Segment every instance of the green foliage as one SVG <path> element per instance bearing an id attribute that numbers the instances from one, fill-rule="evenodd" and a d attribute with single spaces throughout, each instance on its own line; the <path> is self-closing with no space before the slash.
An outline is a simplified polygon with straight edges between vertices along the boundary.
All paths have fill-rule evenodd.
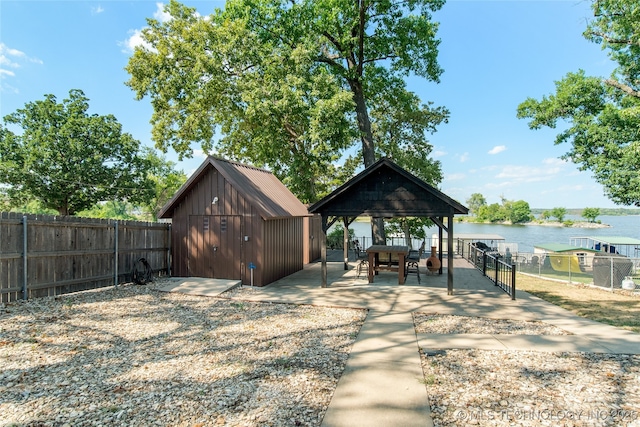
<path id="1" fill-rule="evenodd" d="M 472 213 L 476 215 L 481 206 L 487 206 L 487 201 L 483 195 L 479 193 L 474 193 L 466 200 L 466 204 L 470 211 Z"/>
<path id="2" fill-rule="evenodd" d="M 427 218 L 407 217 L 405 218 L 395 218 L 389 221 L 385 221 L 385 232 L 389 234 L 402 234 L 405 236 L 406 244 L 411 247 L 412 239 L 419 239 L 426 240 L 426 228 L 432 226 L 433 222 Z"/>
<path id="3" fill-rule="evenodd" d="M 474 204 L 478 206 L 476 210 L 476 217 L 478 221 L 489 222 L 501 222 L 506 221 L 517 224 L 531 221 L 532 217 L 531 211 L 528 202 L 522 200 L 516 201 L 512 201 L 502 198 L 502 204 L 494 203 L 490 205 L 486 205 L 486 199 L 479 193 L 474 193 L 467 201 L 468 206 Z"/>
<path id="4" fill-rule="evenodd" d="M 40 201 L 36 200 L 32 200 L 25 203 L 19 204 L 12 204 L 10 200 L 7 198 L 3 200 L 2 205 L 0 209 L 2 211 L 9 211 L 32 214 L 57 215 L 59 211 L 44 207 Z"/>
<path id="5" fill-rule="evenodd" d="M 438 183 L 442 178 L 440 163 L 428 158 L 432 148 L 425 136 L 448 117 L 448 111 L 425 104 L 406 88 L 403 77 L 411 73 L 437 82 L 442 71 L 437 63 L 437 24 L 431 21 L 431 12 L 442 7 L 443 0 L 422 0 L 405 3 L 385 2 L 358 3 L 330 0 L 287 2 L 280 0 L 229 0 L 224 9 L 204 18 L 174 0 L 165 9 L 173 18 L 163 23 L 151 19 L 143 35 L 148 47 L 138 47 L 126 67 L 132 78 L 127 82 L 139 99 L 149 95 L 154 108 L 152 136 L 158 148 L 172 147 L 181 156 L 191 156 L 193 143 L 199 144 L 207 153 L 214 149 L 222 155 L 271 169 L 303 202 L 314 202 L 351 176 L 358 166 L 357 157 L 344 155 L 360 141 L 359 154 L 367 167 L 379 156 L 387 156 L 430 183 Z"/>
<path id="6" fill-rule="evenodd" d="M 477 215 L 478 220 L 483 221 L 495 222 L 506 221 L 507 217 L 506 212 L 501 205 L 497 203 L 493 203 L 493 204 L 481 206 L 477 211 Z"/>
<path id="7" fill-rule="evenodd" d="M 156 221 L 160 210 L 186 181 L 187 177 L 183 171 L 176 171 L 174 162 L 168 161 L 162 156 L 157 155 L 155 151 L 145 146 L 143 153 L 144 157 L 150 165 L 148 178 L 153 184 L 153 194 L 146 202 L 142 204 L 143 216 L 146 220 Z"/>
<path id="8" fill-rule="evenodd" d="M 522 200 L 518 201 L 505 203 L 505 209 L 507 209 L 507 216 L 509 220 L 514 224 L 529 222 L 532 218 L 530 207 L 528 203 Z"/>
<path id="9" fill-rule="evenodd" d="M 595 222 L 596 218 L 600 215 L 600 209 L 598 208 L 584 208 L 581 215 L 590 222 Z"/>
<path id="10" fill-rule="evenodd" d="M 559 222 L 563 222 L 564 218 L 565 217 L 567 213 L 566 208 L 560 207 L 554 207 L 550 212 L 550 217 L 552 217 L 556 218 Z"/>
<path id="11" fill-rule="evenodd" d="M 90 209 L 84 210 L 77 213 L 77 216 L 81 217 L 90 218 L 115 219 L 122 220 L 139 220 L 139 218 L 132 214 L 133 208 L 130 204 L 120 201 L 107 201 L 109 202 L 99 203 Z"/>
<path id="12" fill-rule="evenodd" d="M 598 182 L 602 184 L 608 197 L 617 204 L 640 206 L 640 176 L 637 172 L 640 166 L 640 141 L 637 136 L 637 130 L 640 126 L 640 45 L 638 41 L 640 34 L 640 11 L 635 0 L 605 0 L 593 2 L 594 18 L 588 25 L 584 35 L 590 41 L 601 44 L 603 49 L 608 50 L 609 57 L 619 65 L 609 79 L 586 76 L 583 70 L 568 74 L 556 84 L 556 94 L 544 96 L 540 101 L 530 98 L 518 106 L 518 117 L 530 119 L 529 126 L 533 129 L 544 127 L 555 128 L 558 122 L 570 125 L 556 136 L 555 144 L 570 143 L 571 147 L 563 157 L 577 164 L 581 170 L 590 170 Z"/>
<path id="13" fill-rule="evenodd" d="M 341 224 L 336 224 L 331 231 L 327 234 L 327 247 L 331 249 L 336 249 L 343 248 L 344 244 L 344 228 Z M 350 228 L 348 232 L 349 236 L 349 242 L 353 241 L 355 237 L 355 232 Z"/>
<path id="14" fill-rule="evenodd" d="M 53 209 L 62 215 L 72 215 L 105 200 L 121 200 L 136 203 L 147 201 L 151 194 L 151 186 L 147 178 L 148 164 L 139 154 L 139 143 L 129 134 L 122 132 L 121 126 L 113 115 L 101 116 L 88 114 L 88 100 L 80 90 L 71 90 L 68 98 L 59 105 L 54 95 L 46 95 L 44 100 L 32 102 L 3 119 L 4 126 L 0 128 L 0 182 L 8 185 L 6 193 L 14 206 L 37 200 L 43 208 Z M 20 128 L 20 133 L 11 132 L 10 127 Z"/>

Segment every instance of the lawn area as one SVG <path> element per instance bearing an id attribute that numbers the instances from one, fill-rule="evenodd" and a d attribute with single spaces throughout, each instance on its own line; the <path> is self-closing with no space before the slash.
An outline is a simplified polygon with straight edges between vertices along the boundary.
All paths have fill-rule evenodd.
<path id="1" fill-rule="evenodd" d="M 640 334 L 640 296 L 625 294 L 618 292 L 611 292 L 577 284 L 562 283 L 524 275 L 518 273 L 516 281 L 517 289 L 522 290 L 568 310 L 580 316 L 629 330 Z"/>

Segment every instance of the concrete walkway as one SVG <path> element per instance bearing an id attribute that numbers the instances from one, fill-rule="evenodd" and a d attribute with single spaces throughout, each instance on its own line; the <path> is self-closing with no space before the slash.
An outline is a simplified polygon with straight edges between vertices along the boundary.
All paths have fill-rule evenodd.
<path id="1" fill-rule="evenodd" d="M 518 292 L 515 302 L 462 258 L 455 258 L 454 263 L 454 295 L 447 295 L 446 267 L 443 275 L 422 275 L 420 285 L 415 275 L 409 275 L 404 285 L 398 286 L 396 273 L 380 273 L 370 285 L 365 276 L 357 278 L 353 266 L 345 271 L 341 262 L 328 263 L 328 288 L 321 288 L 320 264 L 311 264 L 301 271 L 262 288 L 256 288 L 249 300 L 341 307 L 365 308 L 369 310 L 366 320 L 354 344 L 345 368 L 323 421 L 325 427 L 350 426 L 433 426 L 421 365 L 420 349 L 426 353 L 440 349 L 497 349 L 613 353 L 629 354 L 640 353 L 640 335 L 579 317 L 563 309 L 524 292 Z M 547 322 L 574 335 L 546 336 L 453 334 L 415 334 L 412 315 L 417 312 Z M 207 295 L 206 284 L 200 283 L 196 286 L 199 295 Z M 190 287 L 178 284 L 174 290 L 188 293 Z M 219 295 L 221 288 L 211 284 L 211 295 Z"/>

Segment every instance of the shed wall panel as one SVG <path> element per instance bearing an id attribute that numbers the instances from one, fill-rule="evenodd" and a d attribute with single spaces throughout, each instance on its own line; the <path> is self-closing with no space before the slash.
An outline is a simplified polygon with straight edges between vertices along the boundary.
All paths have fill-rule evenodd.
<path id="1" fill-rule="evenodd" d="M 217 170 L 211 167 L 200 178 L 199 182 L 194 183 L 174 209 L 172 214 L 173 264 L 173 274 L 177 276 L 188 276 L 196 272 L 222 278 L 240 278 L 244 284 L 250 284 L 251 278 L 250 263 L 255 265 L 253 278 L 255 286 L 263 286 L 303 268 L 305 258 L 312 259 L 316 254 L 316 241 L 319 250 L 319 240 L 310 240 L 309 233 L 304 231 L 304 217 L 291 217 L 265 220 L 261 215 L 261 208 L 253 204 L 251 200 L 244 197 L 247 189 L 238 189 Z M 233 257 L 234 262 L 229 264 L 229 269 L 221 273 L 220 268 L 212 273 L 205 268 L 192 265 L 206 259 L 209 255 L 202 253 L 205 247 L 210 247 L 215 244 L 189 226 L 189 218 L 194 215 L 215 218 L 225 218 L 238 217 L 228 226 L 233 226 L 233 238 L 221 250 L 228 251 L 225 256 Z M 221 234 L 220 223 L 210 219 L 211 226 L 218 226 L 216 233 Z M 198 228 L 202 228 L 202 224 L 198 223 Z M 217 198 L 216 204 L 211 203 Z"/>
<path id="2" fill-rule="evenodd" d="M 264 222 L 264 238 L 265 242 L 264 259 L 264 283 L 270 283 L 295 272 L 303 268 L 303 217 L 295 217 L 293 218 L 269 220 Z"/>

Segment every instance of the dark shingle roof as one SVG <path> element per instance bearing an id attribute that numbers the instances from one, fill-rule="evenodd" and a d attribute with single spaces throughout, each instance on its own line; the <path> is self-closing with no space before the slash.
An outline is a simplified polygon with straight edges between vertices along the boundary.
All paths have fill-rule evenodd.
<path id="1" fill-rule="evenodd" d="M 387 158 L 383 158 L 367 168 L 327 196 L 309 207 L 309 212 L 333 216 L 355 216 L 366 215 L 376 217 L 428 217 L 447 216 L 453 214 L 468 214 L 467 208 L 442 192 L 399 166 Z"/>

